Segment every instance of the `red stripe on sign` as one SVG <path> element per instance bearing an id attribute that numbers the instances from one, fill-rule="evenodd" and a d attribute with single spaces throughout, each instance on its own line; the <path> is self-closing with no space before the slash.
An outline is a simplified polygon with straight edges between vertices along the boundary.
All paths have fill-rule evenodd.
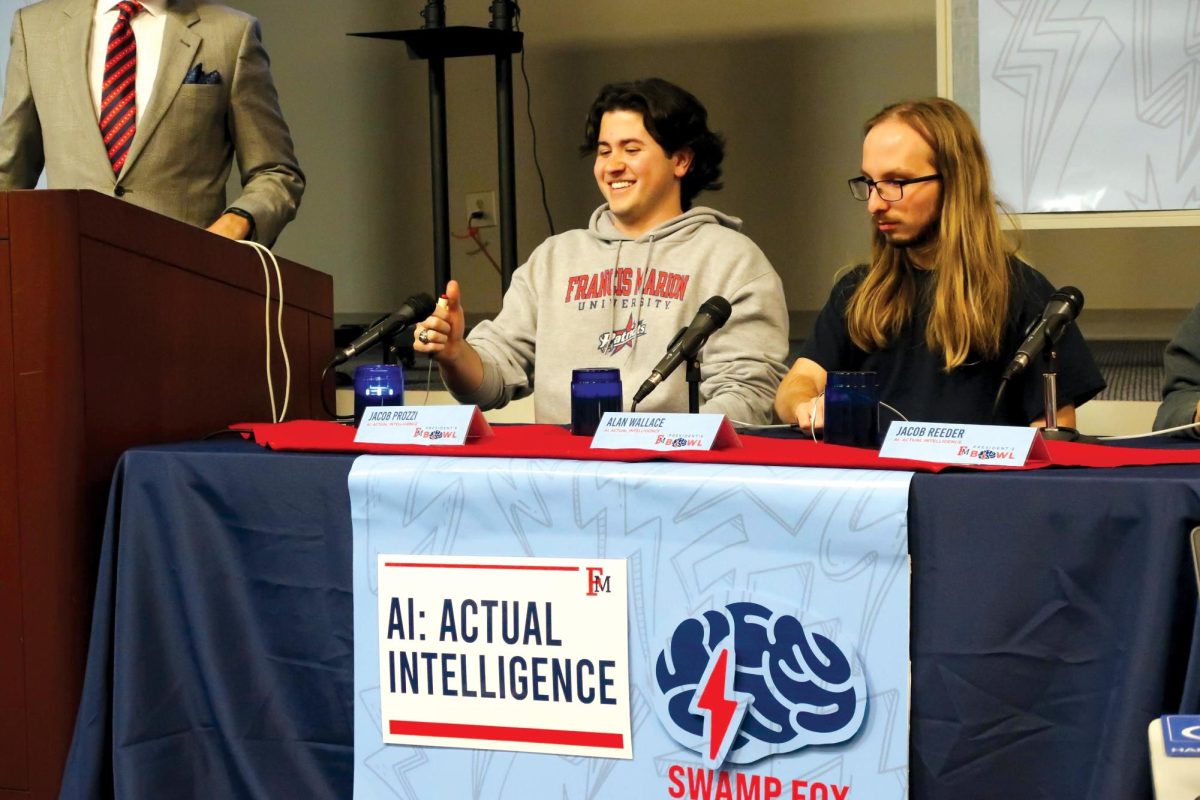
<path id="1" fill-rule="evenodd" d="M 578 572 L 580 567 L 554 566 L 493 565 L 487 564 L 449 564 L 429 563 L 385 562 L 384 567 L 430 568 L 443 569 L 477 569 L 500 570 L 549 571 L 569 571 Z"/>
<path id="2" fill-rule="evenodd" d="M 623 748 L 623 734 L 511 727 L 391 720 L 388 725 L 391 735 L 411 735 L 442 738 L 458 738 L 505 742 L 517 742 L 579 746 L 618 749 Z"/>

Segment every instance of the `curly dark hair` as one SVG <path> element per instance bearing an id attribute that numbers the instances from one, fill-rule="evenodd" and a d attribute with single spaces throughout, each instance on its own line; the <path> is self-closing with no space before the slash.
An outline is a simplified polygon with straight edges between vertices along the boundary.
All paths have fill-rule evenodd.
<path id="1" fill-rule="evenodd" d="M 581 154 L 585 156 L 595 155 L 601 121 L 604 113 L 621 110 L 638 112 L 642 115 L 644 127 L 669 156 L 688 148 L 694 154 L 691 166 L 681 182 L 682 209 L 689 210 L 693 200 L 701 191 L 722 189 L 721 164 L 724 157 L 724 138 L 708 128 L 706 109 L 694 95 L 662 78 L 648 78 L 634 81 L 608 84 L 601 89 L 587 115 Z"/>

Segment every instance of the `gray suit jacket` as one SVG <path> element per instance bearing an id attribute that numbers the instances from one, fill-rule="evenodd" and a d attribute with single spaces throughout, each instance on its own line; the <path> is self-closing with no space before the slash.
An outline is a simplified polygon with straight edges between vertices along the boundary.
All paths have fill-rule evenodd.
<path id="1" fill-rule="evenodd" d="M 1158 409 L 1152 429 L 1158 430 L 1190 424 L 1194 421 L 1198 403 L 1200 399 L 1200 305 L 1196 305 L 1185 319 L 1166 348 L 1164 354 L 1165 381 L 1162 390 L 1162 402 Z M 1178 432 L 1173 435 L 1200 438 L 1200 430 L 1194 428 Z"/>
<path id="2" fill-rule="evenodd" d="M 227 209 L 225 188 L 235 152 L 241 174 L 244 193 L 229 205 L 253 214 L 257 240 L 270 244 L 294 216 L 306 182 L 294 155 L 290 133 L 282 115 L 256 19 L 232 9 L 200 0 L 169 0 L 159 68 L 150 102 L 145 109 L 121 173 L 114 176 L 101 139 L 89 85 L 88 60 L 95 0 L 44 0 L 15 13 L 0 128 L 0 189 L 33 188 L 44 166 L 50 188 L 91 188 L 204 228 Z M 184 83 L 198 64 L 203 74 L 220 74 L 220 83 Z"/>

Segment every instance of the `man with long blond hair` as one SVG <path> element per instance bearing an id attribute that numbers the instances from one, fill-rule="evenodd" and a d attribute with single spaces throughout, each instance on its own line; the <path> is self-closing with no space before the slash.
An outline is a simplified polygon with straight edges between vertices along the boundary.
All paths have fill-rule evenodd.
<path id="1" fill-rule="evenodd" d="M 1004 367 L 1019 346 L 1029 323 L 1039 318 L 1054 288 L 1039 272 L 1019 260 L 1002 233 L 982 142 L 968 115 L 950 100 L 932 98 L 889 105 L 865 125 L 861 175 L 849 181 L 854 198 L 865 202 L 874 228 L 871 263 L 852 269 L 837 282 L 808 339 L 776 394 L 775 409 L 780 418 L 808 430 L 823 427 L 823 393 L 828 371 L 876 371 L 882 401 L 909 420 L 1044 425 L 1044 405 L 1041 372 L 1031 367 L 1009 386 L 993 420 L 992 407 Z M 1096 395 L 1105 385 L 1080 334 L 1073 326 L 1058 344 L 1058 425 L 1074 427 L 1075 407 Z"/>

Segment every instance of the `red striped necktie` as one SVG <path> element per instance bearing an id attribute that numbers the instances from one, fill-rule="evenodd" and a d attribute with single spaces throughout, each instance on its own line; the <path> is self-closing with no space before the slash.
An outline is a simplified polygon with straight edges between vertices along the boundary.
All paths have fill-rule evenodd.
<path id="1" fill-rule="evenodd" d="M 137 45 L 129 19 L 144 9 L 136 0 L 122 0 L 117 6 L 119 15 L 110 35 L 102 83 L 99 127 L 114 174 L 119 174 L 125 162 L 136 128 L 136 83 Z"/>

